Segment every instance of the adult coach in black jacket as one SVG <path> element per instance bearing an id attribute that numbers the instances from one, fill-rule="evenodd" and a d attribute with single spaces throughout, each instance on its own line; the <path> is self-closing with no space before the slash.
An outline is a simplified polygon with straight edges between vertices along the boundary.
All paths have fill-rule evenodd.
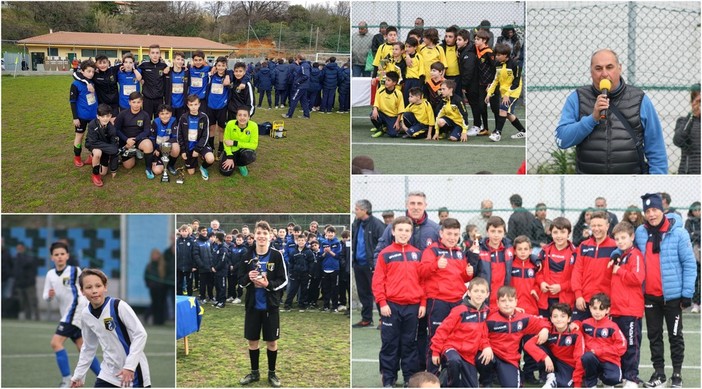
<path id="1" fill-rule="evenodd" d="M 352 226 L 352 237 L 353 241 L 352 245 L 353 265 L 357 290 L 362 307 L 362 320 L 352 326 L 356 327 L 367 327 L 373 325 L 373 303 L 374 299 L 371 288 L 374 263 L 373 259 L 376 246 L 386 227 L 382 221 L 372 215 L 372 205 L 368 200 L 363 199 L 356 202 L 354 211 L 356 218 Z"/>
<path id="2" fill-rule="evenodd" d="M 277 340 L 280 334 L 279 315 L 279 305 L 284 289 L 288 283 L 287 272 L 282 254 L 278 251 L 270 247 L 270 225 L 264 221 L 259 221 L 256 225 L 254 233 L 255 239 L 255 247 L 246 253 L 246 257 L 240 266 L 240 273 L 239 284 L 246 289 L 245 304 L 245 323 L 244 334 L 248 342 L 249 355 L 252 371 L 239 381 L 242 386 L 260 380 L 259 365 L 259 340 L 262 332 L 267 347 L 268 367 L 268 382 L 274 387 L 280 387 L 281 383 L 276 374 L 275 369 L 277 354 Z"/>

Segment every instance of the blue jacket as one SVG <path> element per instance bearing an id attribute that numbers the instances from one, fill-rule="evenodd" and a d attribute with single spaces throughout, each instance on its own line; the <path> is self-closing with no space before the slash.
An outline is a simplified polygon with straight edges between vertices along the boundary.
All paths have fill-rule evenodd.
<path id="1" fill-rule="evenodd" d="M 276 66 L 273 72 L 273 82 L 276 90 L 283 90 L 287 88 L 287 81 L 289 70 L 290 68 L 288 64 L 281 64 Z"/>
<path id="2" fill-rule="evenodd" d="M 272 79 L 272 73 L 270 69 L 266 67 L 261 67 L 255 78 L 255 86 L 260 90 L 267 91 L 271 91 L 273 82 Z"/>
<path id="3" fill-rule="evenodd" d="M 323 271 L 340 271 L 340 257 L 342 250 L 342 243 L 335 237 L 330 240 L 324 239 L 320 241 L 320 251 L 323 255 L 322 268 Z M 324 249 L 329 246 L 331 250 L 334 255 L 324 253 Z"/>
<path id="4" fill-rule="evenodd" d="M 340 69 L 336 62 L 331 62 L 326 64 L 322 72 L 323 78 L 323 89 L 336 89 L 338 85 L 339 81 L 339 77 Z"/>
<path id="5" fill-rule="evenodd" d="M 663 235 L 660 247 L 660 269 L 664 300 L 674 300 L 682 297 L 692 298 L 695 289 L 696 275 L 696 262 L 693 252 L 688 232 L 684 229 L 681 216 L 673 213 L 665 215 L 670 223 L 669 231 Z M 648 232 L 644 223 L 635 230 L 635 244 L 643 254 L 645 263 L 647 263 L 646 252 L 646 246 L 648 239 Z"/>
<path id="6" fill-rule="evenodd" d="M 439 232 L 440 228 L 437 223 L 429 219 L 425 211 L 424 216 L 424 220 L 420 225 L 415 224 L 413 230 L 409 243 L 413 246 L 420 250 L 423 250 L 432 244 L 439 241 Z M 379 253 L 386 247 L 392 244 L 394 240 L 392 234 L 392 225 L 388 225 L 377 243 L 373 257 L 372 267 L 374 267 Z"/>
<path id="7" fill-rule="evenodd" d="M 310 63 L 307 61 L 302 61 L 299 65 L 295 70 L 293 81 L 293 88 L 304 90 L 309 89 L 311 69 Z"/>
<path id="8" fill-rule="evenodd" d="M 338 90 L 340 95 L 347 95 L 350 93 L 350 89 L 351 77 L 350 68 L 346 67 L 348 68 L 342 68 L 340 71 L 339 90 Z"/>
<path id="9" fill-rule="evenodd" d="M 315 67 L 311 67 L 310 78 L 309 86 L 308 91 L 314 92 L 321 91 L 322 87 L 322 82 L 323 78 L 322 76 L 322 72 L 319 68 Z"/>

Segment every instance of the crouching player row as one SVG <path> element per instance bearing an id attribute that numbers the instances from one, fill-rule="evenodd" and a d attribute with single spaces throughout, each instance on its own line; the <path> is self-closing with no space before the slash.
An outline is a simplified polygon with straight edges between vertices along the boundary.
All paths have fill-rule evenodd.
<path id="1" fill-rule="evenodd" d="M 156 118 L 149 124 L 148 114 L 142 110 L 143 98 L 139 92 L 132 92 L 129 97 L 130 109 L 120 112 L 112 125 L 112 108 L 104 103 L 97 107 L 96 117 L 85 125 L 87 132 L 86 147 L 92 154 L 85 162 L 92 164 L 92 182 L 99 187 L 104 185 L 102 178 L 109 171 L 115 177 L 119 163 L 128 170 L 136 166 L 136 156 L 139 151 L 144 154 L 146 178 L 152 179 L 166 169 L 172 176 L 177 174 L 176 163 L 179 157 L 183 157 L 185 168 L 190 175 L 194 174 L 200 161 L 199 169 L 204 181 L 209 179 L 208 169 L 215 161 L 214 154 L 207 142 L 209 138 L 209 121 L 207 115 L 199 111 L 201 102 L 195 94 L 187 97 L 188 111 L 179 118 L 173 118 L 173 108 L 165 104 L 159 106 Z M 256 160 L 256 151 L 258 144 L 258 125 L 249 119 L 249 112 L 244 106 L 237 110 L 237 119 L 228 122 L 225 129 L 223 157 L 220 164 L 220 174 L 230 177 L 236 167 L 243 176 L 248 176 L 247 166 Z M 168 141 L 171 145 L 167 167 L 162 160 L 162 145 Z"/>

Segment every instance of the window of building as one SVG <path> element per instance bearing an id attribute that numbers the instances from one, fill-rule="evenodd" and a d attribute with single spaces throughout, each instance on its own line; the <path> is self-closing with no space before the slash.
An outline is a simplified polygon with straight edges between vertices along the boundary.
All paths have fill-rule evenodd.
<path id="1" fill-rule="evenodd" d="M 48 56 L 58 56 L 58 48 L 48 48 L 47 51 Z"/>

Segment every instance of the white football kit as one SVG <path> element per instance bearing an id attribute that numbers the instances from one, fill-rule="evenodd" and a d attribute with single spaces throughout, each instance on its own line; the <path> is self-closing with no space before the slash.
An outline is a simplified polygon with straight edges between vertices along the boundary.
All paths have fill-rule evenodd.
<path id="1" fill-rule="evenodd" d="M 81 313 L 88 303 L 86 298 L 82 294 L 80 290 L 78 279 L 81 273 L 80 268 L 68 265 L 59 273 L 55 268 L 48 271 L 45 278 L 43 294 L 43 298 L 48 301 L 52 299 L 49 296 L 49 290 L 54 288 L 55 294 L 54 298 L 58 303 L 61 316 L 61 322 L 72 324 L 81 329 Z"/>
<path id="2" fill-rule="evenodd" d="M 90 304 L 82 311 L 83 335 L 83 344 L 78 362 L 72 380 L 83 382 L 86 374 L 95 355 L 99 343 L 103 351 L 103 360 L 98 378 L 117 386 L 121 386 L 121 379 L 117 376 L 123 368 L 133 371 L 134 375 L 133 387 L 145 387 L 151 385 L 148 362 L 144 350 L 147 334 L 143 326 L 134 311 L 126 302 L 107 296 L 101 308 L 93 309 Z"/>

